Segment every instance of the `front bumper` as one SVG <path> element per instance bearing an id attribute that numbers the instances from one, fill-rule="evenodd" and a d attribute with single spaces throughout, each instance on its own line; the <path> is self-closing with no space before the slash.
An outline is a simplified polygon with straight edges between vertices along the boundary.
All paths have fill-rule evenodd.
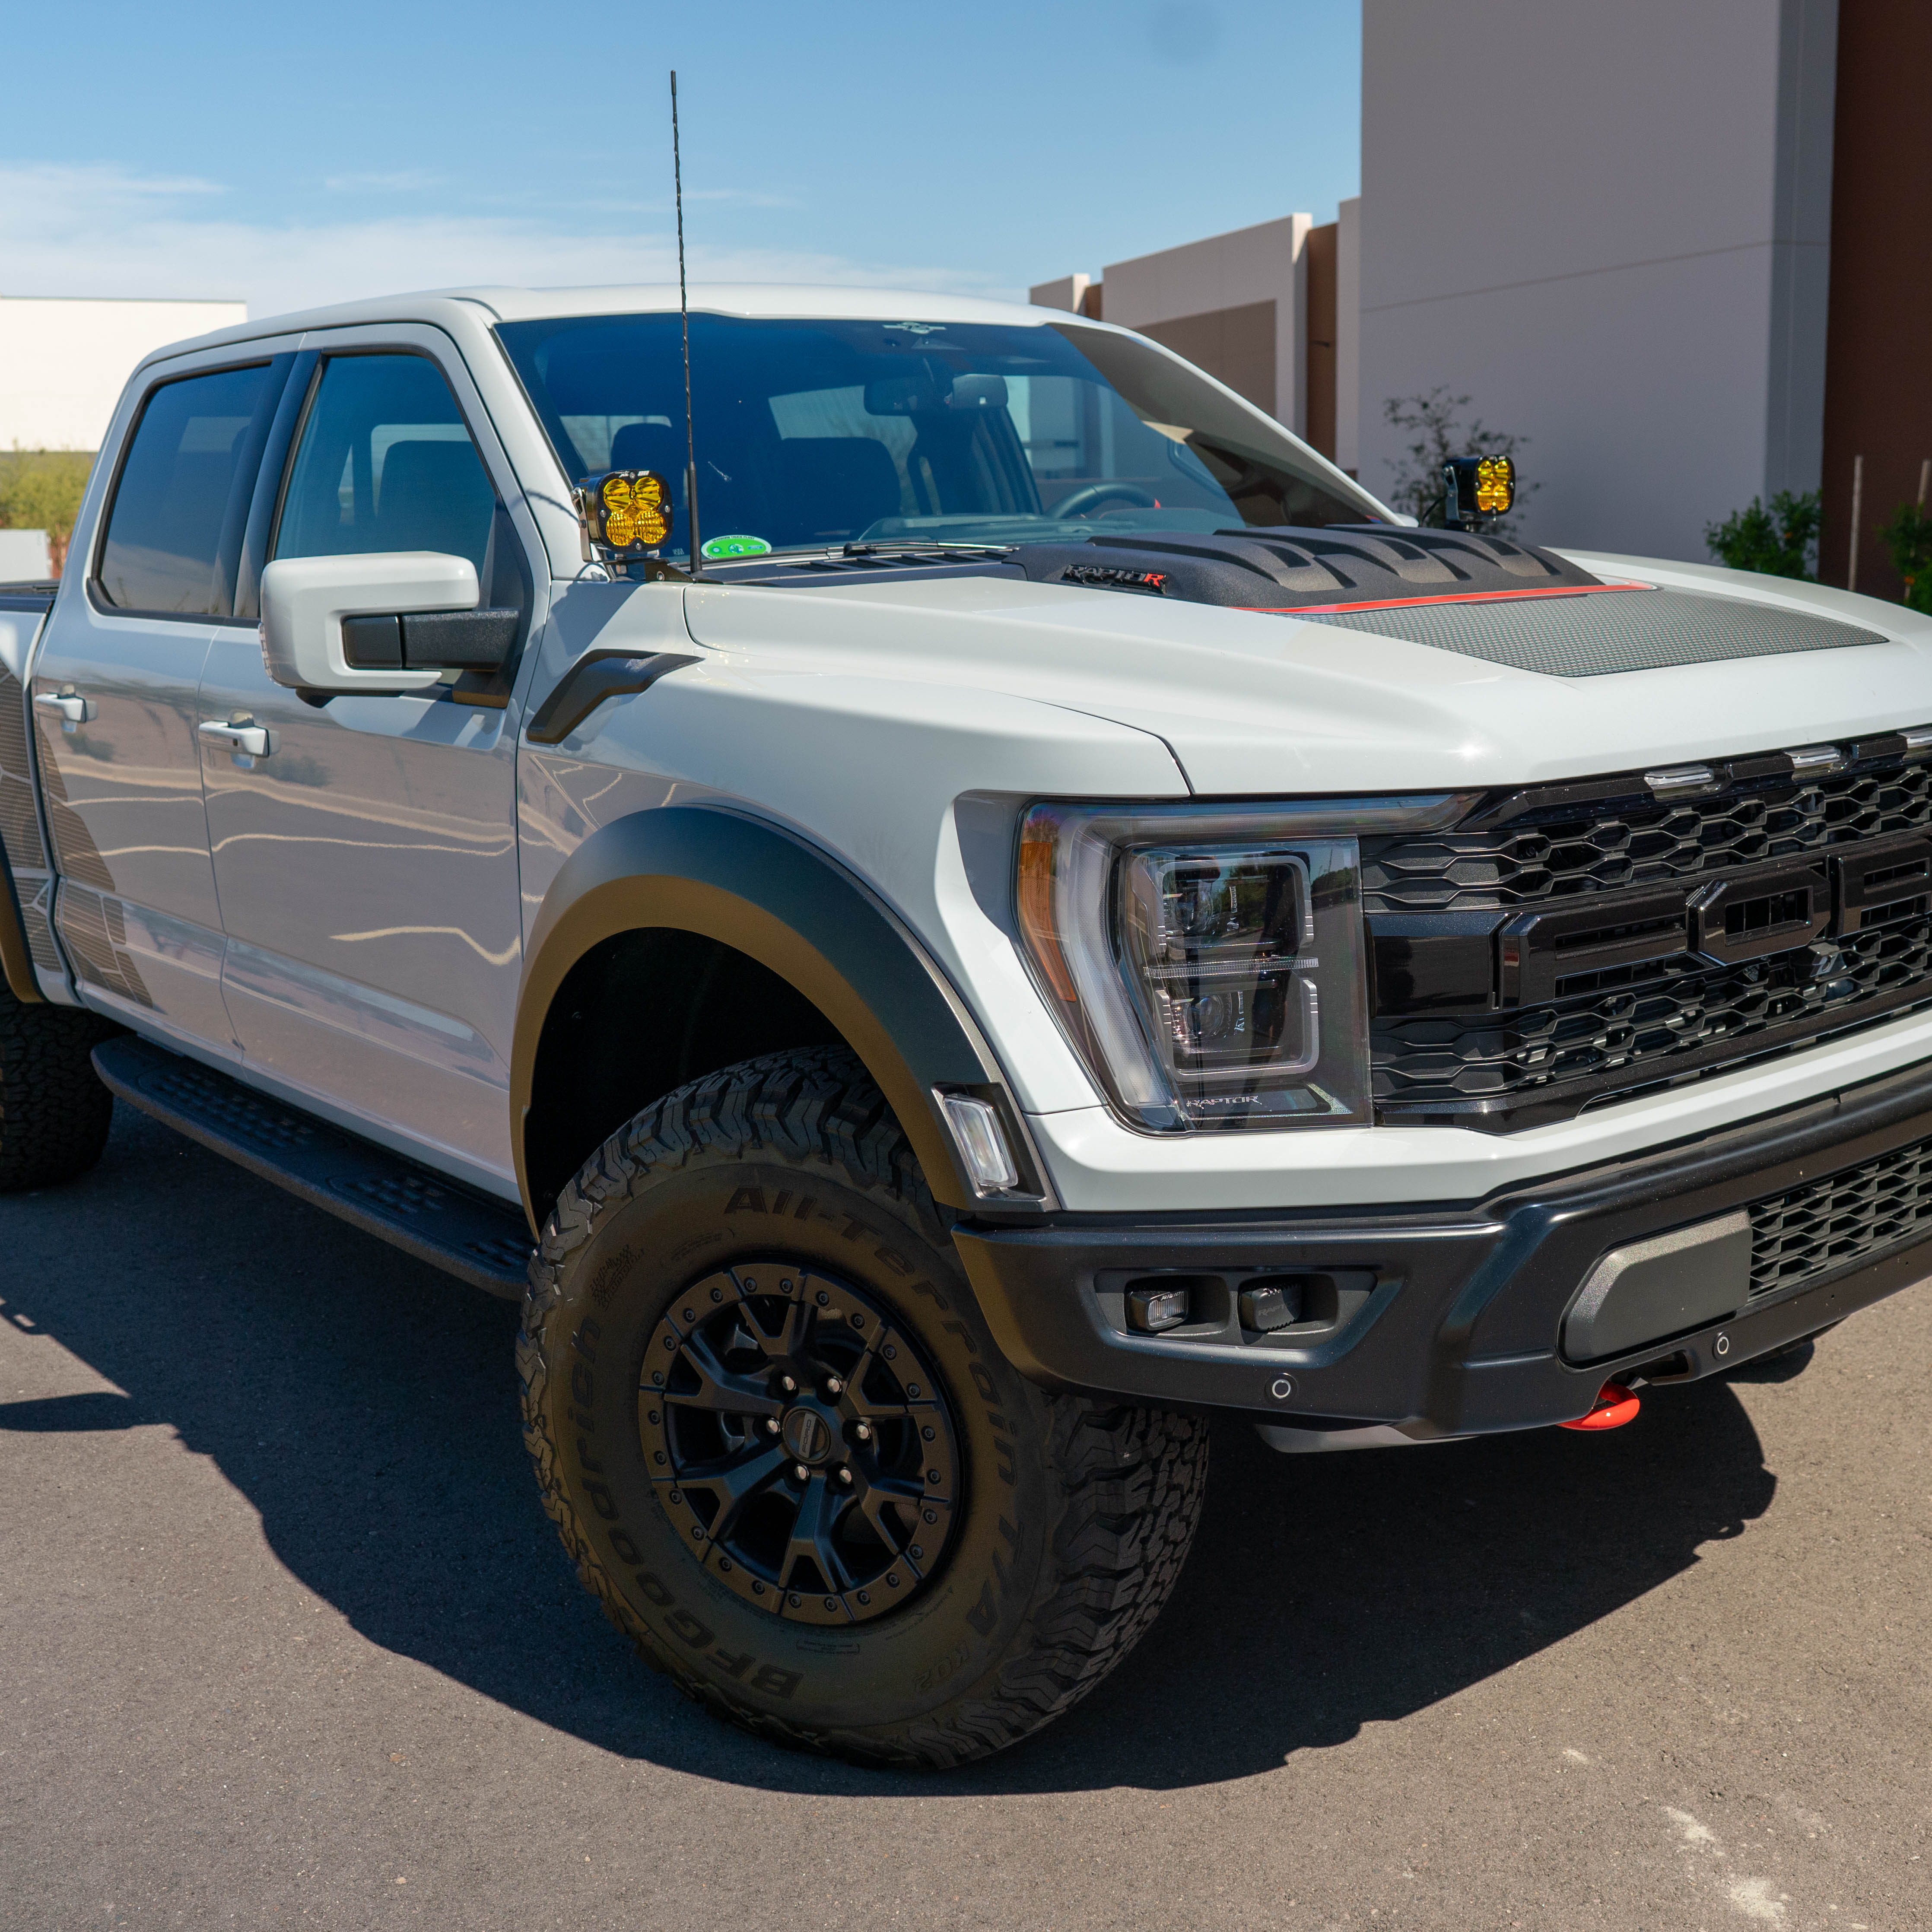
<path id="1" fill-rule="evenodd" d="M 1606 1379 L 1692 1380 L 1728 1369 L 1829 1325 L 1932 1271 L 1932 1226 L 1892 1198 L 1882 1222 L 1854 1211 L 1820 1237 L 1820 1256 L 1847 1256 L 1790 1286 L 1742 1298 L 1733 1312 L 1601 1360 L 1568 1360 L 1560 1340 L 1565 1315 L 1602 1257 L 1658 1235 L 1770 1203 L 1832 1175 L 1864 1168 L 1932 1138 L 1932 1067 L 1922 1066 L 1717 1135 L 1496 1195 L 1468 1208 L 1365 1208 L 1288 1214 L 1054 1216 L 1034 1225 L 962 1222 L 953 1237 L 998 1341 L 1022 1371 L 1041 1383 L 1170 1406 L 1238 1410 L 1258 1420 L 1318 1431 L 1382 1424 L 1414 1440 L 1543 1426 L 1584 1414 Z M 1128 1332 L 1123 1297 L 1130 1282 L 1147 1276 L 1190 1277 L 1204 1319 L 1158 1336 Z M 1230 1312 L 1241 1282 L 1266 1273 L 1302 1283 L 1310 1319 L 1273 1336 L 1244 1332 Z"/>

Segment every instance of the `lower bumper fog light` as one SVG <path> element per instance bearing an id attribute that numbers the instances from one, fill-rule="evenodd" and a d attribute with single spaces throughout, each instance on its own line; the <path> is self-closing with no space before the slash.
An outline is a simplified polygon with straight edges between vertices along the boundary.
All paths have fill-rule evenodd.
<path id="1" fill-rule="evenodd" d="M 1190 1316 L 1190 1290 L 1184 1286 L 1171 1288 L 1137 1287 L 1129 1288 L 1125 1298 L 1128 1326 L 1138 1332 L 1154 1334 L 1186 1324 Z"/>
<path id="2" fill-rule="evenodd" d="M 1299 1283 L 1292 1280 L 1285 1285 L 1279 1282 L 1254 1283 L 1241 1288 L 1238 1298 L 1240 1321 L 1244 1330 L 1268 1334 L 1292 1325 L 1300 1318 Z"/>
<path id="3" fill-rule="evenodd" d="M 1640 1411 L 1640 1400 L 1633 1391 L 1618 1382 L 1605 1382 L 1591 1412 L 1582 1417 L 1564 1422 L 1558 1426 L 1567 1430 L 1582 1431 L 1599 1431 L 1618 1428 L 1635 1419 Z"/>

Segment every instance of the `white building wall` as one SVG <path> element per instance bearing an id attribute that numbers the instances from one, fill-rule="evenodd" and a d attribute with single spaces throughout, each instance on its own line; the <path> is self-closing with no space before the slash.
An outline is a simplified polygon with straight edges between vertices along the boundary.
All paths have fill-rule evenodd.
<path id="1" fill-rule="evenodd" d="M 1300 432 L 1306 424 L 1305 243 L 1312 218 L 1304 212 L 1105 267 L 1102 278 L 1104 320 L 1132 329 L 1270 301 L 1276 303 L 1275 414 L 1287 427 Z"/>
<path id="2" fill-rule="evenodd" d="M 1358 474 L 1360 462 L 1360 197 L 1342 201 L 1338 206 L 1336 260 L 1335 463 L 1345 471 Z"/>
<path id="3" fill-rule="evenodd" d="M 126 380 L 142 357 L 160 346 L 246 320 L 246 304 L 226 301 L 130 301 L 0 297 L 0 448 L 98 450 Z"/>
<path id="4" fill-rule="evenodd" d="M 1542 485 L 1518 523 L 1531 539 L 1702 560 L 1704 526 L 1770 490 L 1816 487 L 1820 455 L 1837 0 L 1487 0 L 1475 8 L 1424 0 L 1364 0 L 1360 407 L 1363 481 L 1387 488 L 1403 440 L 1384 419 L 1385 400 L 1448 388 L 1496 430 L 1526 437 L 1522 474 Z"/>

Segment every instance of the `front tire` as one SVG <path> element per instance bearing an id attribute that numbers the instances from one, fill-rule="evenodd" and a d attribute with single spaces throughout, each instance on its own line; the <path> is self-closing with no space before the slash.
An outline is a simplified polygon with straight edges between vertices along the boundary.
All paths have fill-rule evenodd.
<path id="1" fill-rule="evenodd" d="M 113 1097 L 93 1070 L 92 1048 L 118 1029 L 89 1011 L 50 1004 L 25 1004 L 0 985 L 0 1192 L 52 1186 L 76 1178 L 99 1162 L 111 1123 Z"/>
<path id="2" fill-rule="evenodd" d="M 646 1660 L 715 1713 L 772 1740 L 872 1763 L 940 1768 L 989 1754 L 1046 1724 L 1095 1688 L 1150 1626 L 1175 1582 L 1200 1512 L 1206 1468 L 1205 1429 L 1188 1418 L 1048 1394 L 1025 1381 L 997 1351 L 901 1130 L 854 1057 L 842 1048 L 815 1048 L 751 1061 L 692 1084 L 645 1110 L 588 1162 L 560 1199 L 533 1263 L 518 1352 L 526 1437 L 546 1504 L 583 1581 Z"/>

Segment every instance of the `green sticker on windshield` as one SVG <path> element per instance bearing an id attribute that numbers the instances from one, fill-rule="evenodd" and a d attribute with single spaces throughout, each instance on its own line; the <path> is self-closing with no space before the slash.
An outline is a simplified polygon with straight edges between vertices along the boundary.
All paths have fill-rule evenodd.
<path id="1" fill-rule="evenodd" d="M 738 557 L 762 556 L 770 554 L 773 547 L 763 538 L 747 535 L 730 535 L 716 537 L 703 542 L 700 554 L 707 560 L 718 560 Z"/>

